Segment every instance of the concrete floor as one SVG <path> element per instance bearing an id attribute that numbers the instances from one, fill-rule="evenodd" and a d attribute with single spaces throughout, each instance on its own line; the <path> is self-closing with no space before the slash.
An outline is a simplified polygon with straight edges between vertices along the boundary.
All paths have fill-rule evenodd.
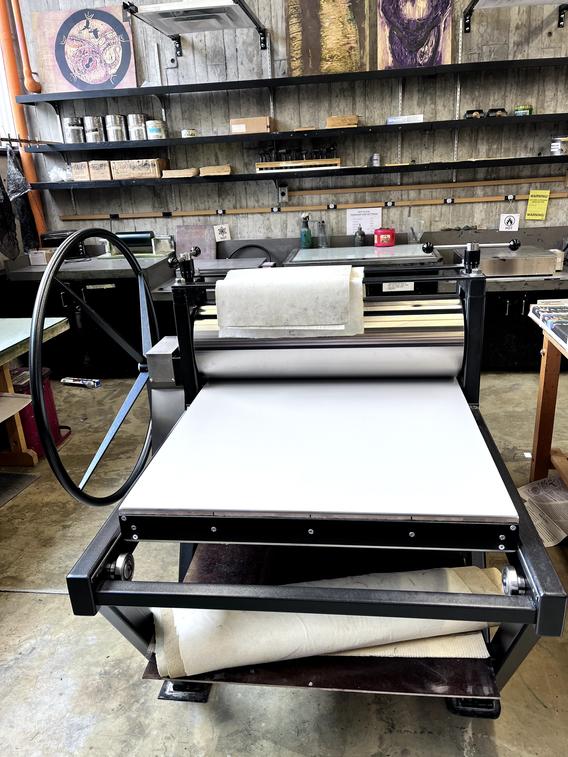
<path id="1" fill-rule="evenodd" d="M 253 756 L 366 757 L 388 755 L 484 756 L 535 755 L 550 757 L 568 753 L 568 635 L 561 640 L 542 640 L 503 692 L 503 712 L 499 721 L 472 721 L 449 715 L 442 701 L 305 691 L 227 687 L 215 689 L 208 706 L 157 701 L 158 683 L 140 680 L 145 660 L 102 618 L 74 618 L 65 593 L 65 575 L 109 512 L 105 509 L 84 508 L 67 498 L 44 463 L 39 464 L 37 482 L 0 509 L 0 746 L 3 755 L 132 755 Z M 538 377 L 526 375 L 487 375 L 483 377 L 482 410 L 499 447 L 519 486 L 527 480 L 528 464 L 525 454 L 530 448 Z M 99 391 L 56 387 L 61 422 L 73 426 L 73 435 L 61 452 L 70 470 L 82 473 L 125 392 L 125 382 L 107 380 Z M 112 458 L 104 462 L 97 474 L 97 492 L 113 485 L 134 454 L 146 415 L 142 402 L 133 412 L 114 447 Z M 176 550 L 141 546 L 137 552 L 137 578 L 176 579 Z M 568 448 L 568 376 L 562 376 L 557 421 L 557 442 Z M 568 586 L 568 549 L 550 550 L 557 569 Z"/>

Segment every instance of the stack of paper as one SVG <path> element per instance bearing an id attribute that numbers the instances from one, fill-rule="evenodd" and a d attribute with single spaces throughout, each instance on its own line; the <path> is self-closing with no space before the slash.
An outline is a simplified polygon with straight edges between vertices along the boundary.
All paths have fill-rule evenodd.
<path id="1" fill-rule="evenodd" d="M 525 503 L 528 512 L 546 548 L 556 546 L 568 536 L 568 488 L 559 476 L 553 476 L 549 478 L 533 482 L 522 487 L 518 490 Z"/>
<path id="2" fill-rule="evenodd" d="M 568 343 L 568 299 L 557 299 L 555 300 L 540 300 L 534 305 L 531 308 L 532 313 L 546 326 L 552 331 L 563 341 Z"/>

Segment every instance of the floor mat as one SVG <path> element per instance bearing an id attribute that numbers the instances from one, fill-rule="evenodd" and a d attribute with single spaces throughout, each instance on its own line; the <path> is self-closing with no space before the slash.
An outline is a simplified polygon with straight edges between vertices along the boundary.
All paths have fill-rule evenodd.
<path id="1" fill-rule="evenodd" d="M 19 494 L 39 477 L 37 474 L 4 473 L 0 473 L 0 507 L 4 506 L 13 498 Z"/>

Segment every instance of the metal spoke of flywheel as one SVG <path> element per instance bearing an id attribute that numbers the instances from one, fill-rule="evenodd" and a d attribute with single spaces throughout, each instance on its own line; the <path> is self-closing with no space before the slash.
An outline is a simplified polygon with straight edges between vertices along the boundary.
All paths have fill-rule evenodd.
<path id="1" fill-rule="evenodd" d="M 115 436 L 132 407 L 148 381 L 148 372 L 140 373 L 130 390 L 121 407 L 85 473 L 78 487 L 82 490 L 87 483 Z"/>
<path id="2" fill-rule="evenodd" d="M 144 355 L 151 349 L 152 344 L 150 324 L 146 294 L 145 284 L 143 276 L 138 276 L 138 285 L 140 309 L 141 327 L 141 335 L 142 351 Z"/>
<path id="3" fill-rule="evenodd" d="M 64 290 L 69 296 L 75 300 L 89 317 L 132 358 L 139 364 L 144 363 L 144 357 L 134 348 L 106 321 L 89 305 L 67 285 L 57 277 L 55 280 Z M 146 309 L 146 317 L 148 317 L 147 304 L 144 295 L 144 305 Z"/>

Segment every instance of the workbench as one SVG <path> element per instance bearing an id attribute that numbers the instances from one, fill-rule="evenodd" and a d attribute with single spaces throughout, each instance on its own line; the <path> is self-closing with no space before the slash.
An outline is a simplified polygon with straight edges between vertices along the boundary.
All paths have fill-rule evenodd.
<path id="1" fill-rule="evenodd" d="M 530 475 L 531 481 L 547 478 L 550 468 L 556 469 L 568 487 L 568 456 L 560 450 L 552 447 L 555 414 L 561 361 L 562 356 L 568 358 L 568 348 L 551 329 L 545 325 L 531 312 L 528 316 L 541 328 L 543 335 L 543 346 L 541 352 L 541 364 L 538 397 L 533 442 L 531 470 Z"/>
<path id="2" fill-rule="evenodd" d="M 31 318 L 2 318 L 0 322 L 0 393 L 8 396 L 0 397 L 0 403 L 3 399 L 12 405 L 13 412 L 8 408 L 11 417 L 6 417 L 6 413 L 2 414 L 8 435 L 10 451 L 0 452 L 0 465 L 9 466 L 32 466 L 37 464 L 38 458 L 37 453 L 27 447 L 19 412 L 28 402 L 22 400 L 22 395 L 15 395 L 10 372 L 10 362 L 29 351 L 29 339 L 31 324 Z M 66 318 L 46 318 L 43 336 L 45 342 L 70 329 Z"/>

